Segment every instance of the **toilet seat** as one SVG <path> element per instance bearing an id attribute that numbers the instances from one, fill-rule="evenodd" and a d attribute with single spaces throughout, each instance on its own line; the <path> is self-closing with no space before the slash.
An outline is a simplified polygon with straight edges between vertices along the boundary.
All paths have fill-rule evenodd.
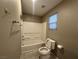
<path id="1" fill-rule="evenodd" d="M 39 48 L 39 53 L 42 55 L 46 55 L 50 54 L 50 49 L 46 47 L 43 47 Z"/>

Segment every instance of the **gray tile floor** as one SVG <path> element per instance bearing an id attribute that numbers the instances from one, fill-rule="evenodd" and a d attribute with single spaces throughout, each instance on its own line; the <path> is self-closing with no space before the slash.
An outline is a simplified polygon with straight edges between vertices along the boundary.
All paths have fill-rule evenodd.
<path id="1" fill-rule="evenodd" d="M 57 56 L 51 55 L 49 59 L 60 59 L 56 57 Z M 21 58 L 19 59 L 23 59 L 25 58 Z M 38 58 L 36 59 L 40 59 L 42 58 Z M 34 59 L 33 57 L 32 59 Z M 46 58 L 45 57 L 45 59 L 46 59 Z"/>
<path id="2" fill-rule="evenodd" d="M 53 55 L 51 55 L 49 59 L 59 59 L 57 56 Z"/>
<path id="3" fill-rule="evenodd" d="M 59 58 L 57 58 L 55 55 L 52 54 L 50 55 L 49 59 L 59 59 Z M 29 58 L 26 55 L 27 59 L 41 59 L 39 56 L 38 57 L 37 56 L 34 58 L 34 57 L 33 58 L 31 57 Z M 20 59 L 26 59 L 26 58 L 23 57 L 23 58 L 20 58 Z M 48 59 L 48 58 L 45 58 L 45 59 Z M 36 57 L 37 57 L 37 58 Z"/>
<path id="4" fill-rule="evenodd" d="M 49 56 L 41 57 L 40 55 L 39 59 L 49 59 L 47 58 L 52 59 L 60 59 L 54 55 L 50 55 L 50 58 Z"/>

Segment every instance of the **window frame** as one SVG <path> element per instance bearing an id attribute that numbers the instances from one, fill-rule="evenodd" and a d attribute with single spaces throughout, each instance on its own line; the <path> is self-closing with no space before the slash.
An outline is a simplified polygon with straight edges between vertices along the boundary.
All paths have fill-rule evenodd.
<path id="1" fill-rule="evenodd" d="M 57 31 L 58 27 L 58 13 L 57 13 L 58 12 L 54 13 L 48 17 L 48 29 L 53 31 Z M 55 22 L 49 23 L 49 18 L 52 16 L 56 15 L 57 14 L 57 22 Z M 50 29 L 50 26 L 49 28 L 50 24 L 54 24 L 52 23 L 56 23 L 56 29 Z"/>

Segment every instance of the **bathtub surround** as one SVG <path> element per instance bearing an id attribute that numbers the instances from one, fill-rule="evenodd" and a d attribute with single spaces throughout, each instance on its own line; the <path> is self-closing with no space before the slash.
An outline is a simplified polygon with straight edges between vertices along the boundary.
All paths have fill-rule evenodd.
<path id="1" fill-rule="evenodd" d="M 78 12 L 77 8 L 77 4 L 78 4 L 77 0 L 63 0 L 63 2 L 62 2 L 54 8 L 43 17 L 43 23 L 44 25 L 42 26 L 46 27 L 43 29 L 47 32 L 43 33 L 47 35 L 45 36 L 48 37 L 52 39 L 55 39 L 58 43 L 59 44 L 63 45 L 65 50 L 64 49 L 64 54 L 63 59 L 77 59 L 78 57 L 77 53 L 78 55 L 78 51 L 77 44 L 78 46 L 78 42 L 77 38 L 78 40 L 77 34 L 78 36 L 77 23 L 78 25 L 77 21 L 78 23 L 77 17 L 78 19 L 77 14 L 78 13 L 77 10 Z M 56 31 L 53 31 L 48 28 L 48 22 L 47 24 L 49 16 L 53 15 L 53 14 L 57 12 L 58 14 L 58 27 Z"/>
<path id="2" fill-rule="evenodd" d="M 21 9 L 21 1 L 19 0 L 0 0 L 0 59 L 19 59 L 20 57 L 21 45 L 21 41 L 20 43 L 21 39 L 21 31 L 20 31 L 16 30 L 16 27 L 19 26 L 18 30 L 19 29 L 20 30 L 20 26 L 18 25 L 16 26 L 15 24 L 14 27 L 15 25 L 14 30 L 12 28 L 13 23 L 11 22 L 16 21 L 20 21 L 20 15 L 22 14 Z"/>
<path id="3" fill-rule="evenodd" d="M 42 30 L 43 26 L 42 25 L 41 18 L 36 16 L 27 15 L 23 15 L 23 17 L 22 17 L 24 22 L 23 23 L 22 30 L 22 34 L 24 41 L 23 39 L 23 44 L 27 45 L 32 43 L 38 43 L 42 42 L 42 32 L 43 34 Z M 36 42 L 34 42 L 34 41 L 35 41 Z"/>

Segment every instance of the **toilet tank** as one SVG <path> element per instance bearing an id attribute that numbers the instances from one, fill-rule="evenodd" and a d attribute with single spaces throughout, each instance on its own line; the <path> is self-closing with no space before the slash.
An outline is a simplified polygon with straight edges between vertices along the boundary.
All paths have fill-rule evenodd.
<path id="1" fill-rule="evenodd" d="M 55 49 L 56 40 L 55 42 L 53 39 L 47 38 L 46 47 L 50 49 Z"/>

